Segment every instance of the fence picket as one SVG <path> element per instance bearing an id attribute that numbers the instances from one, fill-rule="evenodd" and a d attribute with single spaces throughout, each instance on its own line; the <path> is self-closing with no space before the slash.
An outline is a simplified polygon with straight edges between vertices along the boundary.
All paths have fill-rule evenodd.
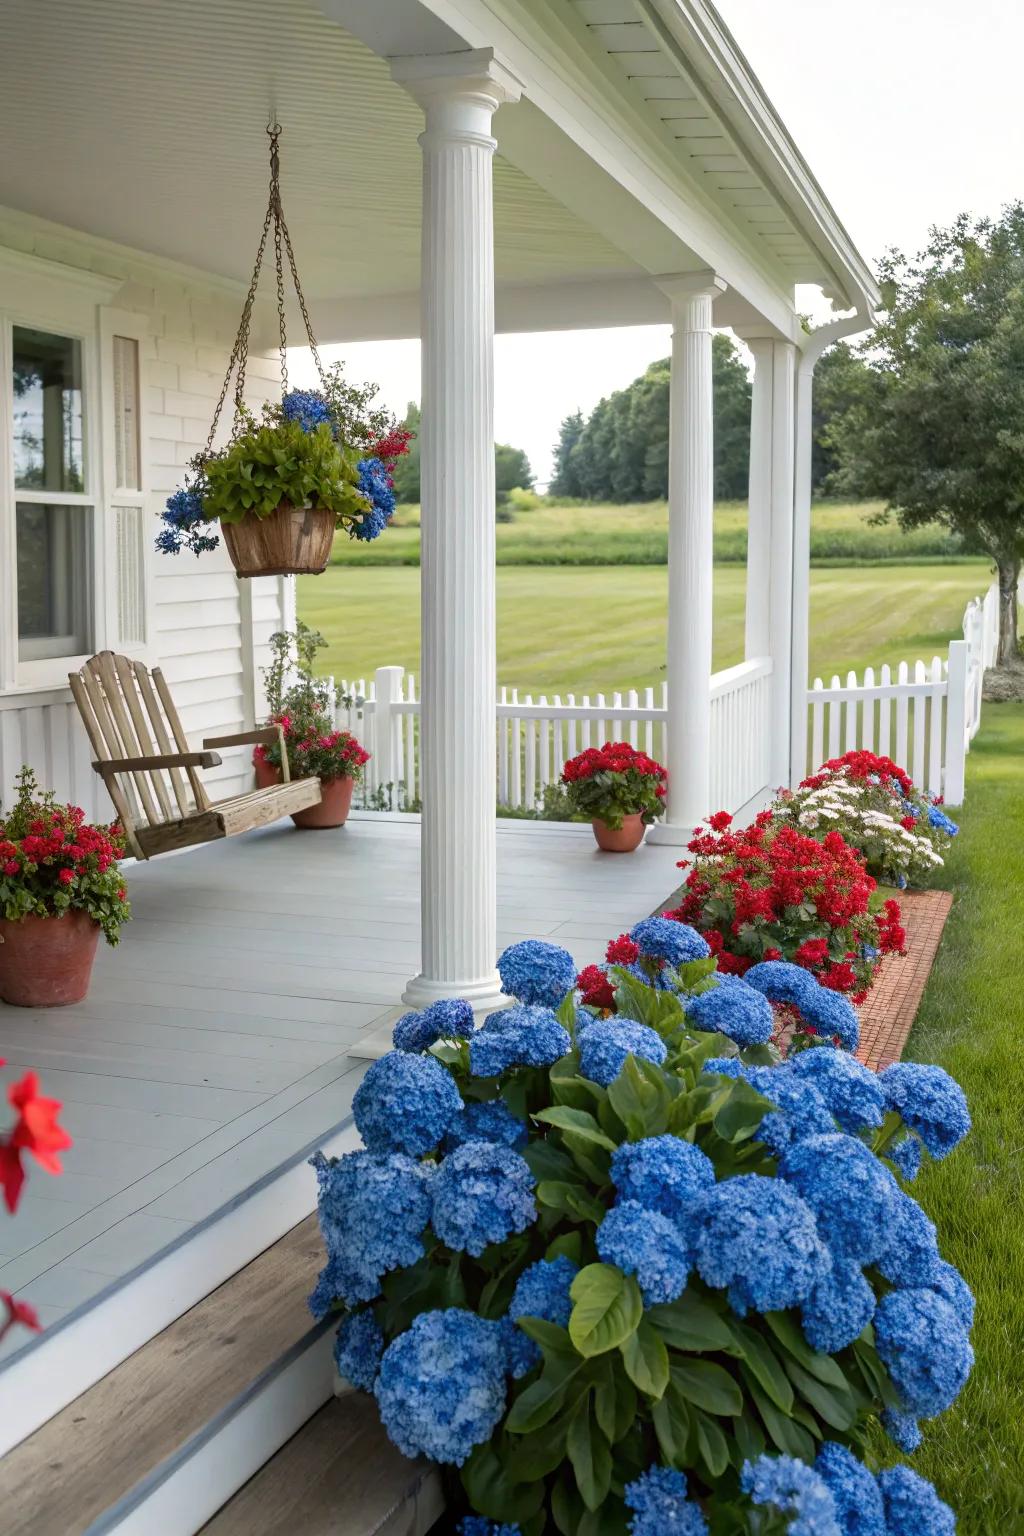
<path id="1" fill-rule="evenodd" d="M 879 698 L 879 754 L 885 756 L 890 755 L 890 737 L 892 701 L 887 695 Z M 880 686 L 884 689 L 891 685 L 891 667 L 887 664 L 883 664 L 880 673 Z"/>
<path id="2" fill-rule="evenodd" d="M 644 722 L 644 738 L 645 744 L 644 749 L 648 756 L 655 757 L 654 736 L 654 722 L 651 718 Z M 644 692 L 644 708 L 649 710 L 654 708 L 654 689 L 648 685 Z"/>
<path id="3" fill-rule="evenodd" d="M 869 692 L 862 702 L 862 723 L 861 742 L 864 748 L 869 751 L 874 751 L 875 676 L 873 668 L 869 667 L 864 672 L 864 686 Z"/>
<path id="4" fill-rule="evenodd" d="M 929 697 L 929 716 L 928 789 L 933 796 L 942 794 L 943 701 L 945 693 L 943 663 L 939 656 L 934 656 L 931 665 L 932 686 Z"/>
<path id="5" fill-rule="evenodd" d="M 896 706 L 896 761 L 901 767 L 907 765 L 908 725 L 908 712 L 909 706 L 908 695 L 905 688 L 909 680 L 909 669 L 906 661 L 900 661 L 897 671 L 897 684 L 903 690 L 897 695 Z"/>
<path id="6" fill-rule="evenodd" d="M 528 808 L 535 808 L 537 801 L 536 765 L 537 747 L 537 724 L 535 718 L 527 718 L 526 723 L 524 805 Z M 524 703 L 531 707 L 533 703 L 532 695 L 527 693 Z"/>
<path id="7" fill-rule="evenodd" d="M 631 745 L 634 749 L 638 749 L 639 743 L 639 723 L 635 717 L 635 713 L 631 713 L 628 725 L 628 738 Z M 635 712 L 639 705 L 638 692 L 634 689 L 630 689 L 627 694 L 626 705 L 628 711 Z"/>
<path id="8" fill-rule="evenodd" d="M 838 756 L 840 752 L 840 724 L 843 706 L 841 700 L 841 685 L 838 676 L 833 674 L 830 689 L 833 695 L 829 709 L 828 734 L 828 754 L 829 758 Z"/>
<path id="9" fill-rule="evenodd" d="M 912 707 L 912 729 L 913 737 L 911 774 L 916 784 L 924 785 L 925 757 L 925 728 L 926 700 L 923 692 L 915 692 Z M 926 671 L 923 661 L 919 659 L 914 663 L 914 683 L 919 684 L 926 682 Z"/>
<path id="10" fill-rule="evenodd" d="M 577 720 L 575 716 L 570 716 L 568 723 L 568 743 L 566 759 L 578 756 L 577 737 Z M 575 698 L 574 694 L 568 694 L 567 699 L 568 707 L 575 708 Z"/>
<path id="11" fill-rule="evenodd" d="M 509 752 L 509 720 L 499 713 L 497 723 L 498 745 L 498 805 L 508 806 L 509 780 L 508 768 Z M 508 692 L 507 685 L 501 685 L 499 702 L 503 707 L 508 701 Z"/>
<path id="12" fill-rule="evenodd" d="M 511 803 L 514 808 L 521 808 L 523 804 L 522 785 L 521 724 L 520 718 L 514 716 L 511 720 Z M 514 707 L 519 701 L 517 688 L 512 688 L 512 703 Z"/>
<path id="13" fill-rule="evenodd" d="M 545 717 L 540 721 L 539 736 L 539 780 L 537 796 L 537 802 L 541 799 L 550 780 L 551 732 L 550 720 Z M 546 709 L 549 705 L 546 696 L 540 696 L 538 701 L 539 706 Z"/>
<path id="14" fill-rule="evenodd" d="M 606 730 L 607 722 L 603 716 L 597 720 L 597 747 L 600 748 L 604 746 L 607 740 L 607 735 Z M 595 698 L 595 703 L 596 707 L 603 710 L 605 706 L 605 698 L 603 693 L 598 693 Z"/>
<path id="15" fill-rule="evenodd" d="M 815 773 L 824 760 L 823 745 L 823 735 L 825 706 L 823 698 L 817 696 L 823 694 L 824 686 L 821 677 L 816 677 L 813 682 L 812 699 L 812 745 L 810 771 Z"/>

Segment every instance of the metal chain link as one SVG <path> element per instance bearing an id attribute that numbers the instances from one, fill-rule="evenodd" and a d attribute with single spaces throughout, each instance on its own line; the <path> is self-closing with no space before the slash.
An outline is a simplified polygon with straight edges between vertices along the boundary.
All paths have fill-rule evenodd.
<path id="1" fill-rule="evenodd" d="M 282 398 L 289 388 L 284 287 L 284 256 L 286 252 L 291 276 L 300 308 L 308 341 L 321 383 L 327 389 L 327 378 L 314 337 L 307 305 L 300 283 L 290 235 L 284 218 L 280 189 L 279 141 L 282 130 L 276 119 L 266 130 L 270 138 L 270 176 L 269 197 L 254 268 L 225 377 L 216 406 L 203 458 L 209 458 L 233 373 L 237 367 L 234 393 L 235 415 L 232 436 L 237 434 L 245 412 L 244 391 L 252 314 L 271 224 L 274 228 L 274 249 Z"/>

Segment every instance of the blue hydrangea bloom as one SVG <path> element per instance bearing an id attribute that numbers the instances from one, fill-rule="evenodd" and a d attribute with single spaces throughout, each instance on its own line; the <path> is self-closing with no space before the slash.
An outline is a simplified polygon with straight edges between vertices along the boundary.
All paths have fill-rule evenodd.
<path id="1" fill-rule="evenodd" d="M 445 1138 L 444 1149 L 450 1151 L 468 1141 L 479 1141 L 501 1143 L 516 1150 L 521 1149 L 528 1141 L 528 1128 L 524 1121 L 515 1116 L 500 1098 L 485 1102 L 467 1102 L 462 1116 L 457 1118 L 452 1129 Z"/>
<path id="2" fill-rule="evenodd" d="M 801 1319 L 804 1335 L 813 1348 L 822 1353 L 836 1353 L 852 1343 L 872 1319 L 877 1304 L 874 1292 L 857 1264 L 834 1257 L 832 1267 L 814 1287 L 801 1306 Z"/>
<path id="3" fill-rule="evenodd" d="M 734 1079 L 745 1078 L 746 1072 L 744 1065 L 738 1057 L 707 1058 L 703 1065 L 703 1071 L 723 1075 Z"/>
<path id="4" fill-rule="evenodd" d="M 941 1260 L 937 1266 L 938 1272 L 936 1278 L 930 1282 L 929 1288 L 934 1290 L 950 1303 L 965 1329 L 969 1331 L 973 1327 L 975 1311 L 975 1297 L 960 1272 L 953 1265 Z"/>
<path id="5" fill-rule="evenodd" d="M 789 1536 L 844 1536 L 837 1521 L 835 1502 L 829 1486 L 814 1468 L 795 1458 L 788 1456 L 763 1455 L 754 1460 L 744 1462 L 740 1477 L 740 1486 L 755 1505 L 769 1507 L 794 1517 L 785 1525 Z"/>
<path id="6" fill-rule="evenodd" d="M 843 1049 L 854 1052 L 859 1044 L 859 1020 L 856 1010 L 847 997 L 820 984 L 812 977 L 812 988 L 799 1008 L 804 1023 L 821 1037 L 828 1039 L 838 1039 Z"/>
<path id="7" fill-rule="evenodd" d="M 539 1260 L 525 1269 L 518 1279 L 507 1313 L 508 1327 L 505 1334 L 510 1374 L 518 1380 L 542 1360 L 540 1348 L 530 1337 L 515 1325 L 520 1317 L 536 1317 L 566 1328 L 572 1309 L 570 1289 L 579 1267 L 565 1256 L 561 1255 L 552 1260 Z"/>
<path id="8" fill-rule="evenodd" d="M 378 1152 L 396 1151 L 418 1156 L 434 1151 L 464 1109 L 455 1081 L 435 1057 L 393 1050 L 371 1064 L 354 1096 L 352 1106 L 355 1124 L 368 1150 Z"/>
<path id="9" fill-rule="evenodd" d="M 947 1409 L 957 1397 L 969 1375 L 974 1358 L 966 1330 L 950 1303 L 936 1292 L 928 1289 L 891 1290 L 877 1305 L 874 1322 L 876 1348 L 900 1396 L 904 1408 L 919 1417 L 932 1418 Z"/>
<path id="10" fill-rule="evenodd" d="M 550 1009 L 534 1005 L 521 1005 L 497 1011 L 488 1016 L 481 1028 L 476 1031 L 470 1043 L 470 1066 L 473 1076 L 494 1077 L 510 1068 L 518 1066 L 550 1066 L 570 1051 L 572 1043 L 569 1035 Z"/>
<path id="11" fill-rule="evenodd" d="M 813 1083 L 842 1129 L 854 1134 L 864 1128 L 881 1127 L 885 1111 L 884 1094 L 877 1075 L 846 1052 L 826 1046 L 803 1050 L 789 1059 L 793 1073 Z"/>
<path id="12" fill-rule="evenodd" d="M 309 1303 L 315 1317 L 324 1316 L 337 1297 L 352 1305 L 374 1299 L 380 1293 L 380 1279 L 386 1272 L 414 1264 L 424 1255 L 422 1236 L 431 1216 L 430 1187 L 435 1169 L 401 1154 L 380 1155 L 359 1150 L 330 1163 L 321 1153 L 311 1159 L 319 1184 L 319 1220 L 328 1260 Z"/>
<path id="13" fill-rule="evenodd" d="M 596 1022 L 587 1029 L 579 1041 L 581 1075 L 605 1087 L 615 1080 L 630 1054 L 659 1065 L 666 1059 L 667 1046 L 654 1029 L 635 1021 L 617 1017 Z"/>
<path id="14" fill-rule="evenodd" d="M 898 1466 L 879 1472 L 877 1479 L 885 1511 L 887 1536 L 955 1536 L 956 1518 L 949 1506 L 940 1499 L 932 1485 L 906 1466 Z"/>
<path id="15" fill-rule="evenodd" d="M 516 1523 L 496 1523 L 485 1517 L 475 1515 L 465 1517 L 457 1528 L 457 1536 L 521 1536 L 521 1527 Z"/>
<path id="16" fill-rule="evenodd" d="M 846 1447 L 836 1442 L 824 1442 L 814 1464 L 814 1469 L 831 1492 L 835 1508 L 835 1515 L 842 1536 L 887 1536 L 882 1498 L 874 1476 Z"/>
<path id="17" fill-rule="evenodd" d="M 896 1196 L 885 1248 L 875 1261 L 881 1274 L 893 1285 L 911 1287 L 932 1285 L 940 1274 L 941 1259 L 938 1248 L 936 1228 L 918 1203 L 902 1190 Z"/>
<path id="18" fill-rule="evenodd" d="M 437 1462 L 462 1465 L 475 1446 L 489 1439 L 505 1411 L 506 1395 L 505 1365 L 500 1326 L 464 1309 L 455 1308 L 419 1313 L 408 1330 L 397 1337 L 384 1352 L 374 1389 L 382 1422 L 392 1442 L 410 1459 L 422 1454 Z"/>
<path id="19" fill-rule="evenodd" d="M 670 919 L 654 916 L 640 921 L 630 931 L 630 937 L 638 947 L 643 957 L 664 962 L 674 967 L 690 962 L 707 958 L 711 951 L 705 939 L 689 925 Z"/>
<path id="20" fill-rule="evenodd" d="M 355 537 L 368 542 L 380 535 L 390 523 L 396 507 L 396 497 L 391 476 L 385 464 L 376 456 L 359 459 L 357 465 L 359 493 L 370 503 L 370 515 L 364 517 L 353 530 Z"/>
<path id="21" fill-rule="evenodd" d="M 706 1284 L 716 1288 L 728 1287 L 731 1304 L 742 1315 L 749 1308 L 764 1312 L 799 1305 L 829 1268 L 830 1256 L 819 1235 L 811 1208 L 782 1180 L 749 1173 L 728 1179 L 707 1190 L 696 1218 L 695 1253 L 697 1267 Z"/>
<path id="22" fill-rule="evenodd" d="M 577 968 L 572 956 L 566 949 L 551 943 L 537 940 L 525 940 L 507 947 L 498 959 L 498 969 L 503 991 L 523 1003 L 556 1010 L 575 987 Z"/>
<path id="23" fill-rule="evenodd" d="M 835 1255 L 863 1264 L 873 1263 L 886 1246 L 888 1230 L 900 1192 L 894 1177 L 862 1141 L 845 1133 L 808 1137 L 789 1148 L 780 1162 L 779 1174 L 798 1191 L 815 1213 L 820 1232 Z"/>
<path id="24" fill-rule="evenodd" d="M 495 1142 L 467 1141 L 446 1156 L 437 1171 L 432 1188 L 432 1227 L 440 1241 L 453 1250 L 467 1252 L 476 1258 L 490 1245 L 524 1230 L 536 1220 L 535 1179 L 526 1161 L 509 1147 Z"/>
<path id="25" fill-rule="evenodd" d="M 621 1144 L 611 1159 L 611 1179 L 620 1201 L 631 1200 L 668 1218 L 680 1231 L 684 1231 L 703 1192 L 715 1183 L 714 1165 L 701 1149 L 675 1135 L 665 1134 Z"/>
<path id="26" fill-rule="evenodd" d="M 918 1138 L 908 1132 L 891 1146 L 886 1154 L 903 1178 L 910 1183 L 915 1179 L 920 1169 L 922 1157 L 922 1144 Z"/>
<path id="27" fill-rule="evenodd" d="M 919 1447 L 923 1438 L 917 1419 L 910 1413 L 887 1407 L 881 1415 L 882 1426 L 899 1449 L 906 1454 L 913 1454 Z"/>
<path id="28" fill-rule="evenodd" d="M 811 974 L 804 968 L 789 962 L 776 960 L 759 962 L 748 969 L 744 974 L 744 982 L 762 993 L 772 1001 L 788 1004 L 802 1010 L 804 1002 L 810 999 L 817 984 Z"/>
<path id="29" fill-rule="evenodd" d="M 393 1041 L 395 1049 L 413 1053 L 423 1053 L 439 1039 L 469 1038 L 474 1032 L 474 1017 L 471 1005 L 466 1000 L 445 998 L 435 1001 L 424 1010 L 403 1015 L 394 1026 Z"/>
<path id="30" fill-rule="evenodd" d="M 888 1107 L 899 1113 L 905 1123 L 920 1137 L 931 1156 L 937 1159 L 945 1158 L 970 1131 L 971 1121 L 965 1096 L 958 1083 L 940 1067 L 910 1062 L 897 1062 L 888 1067 L 879 1075 Z"/>
<path id="31" fill-rule="evenodd" d="M 928 810 L 928 817 L 931 827 L 938 829 L 951 837 L 957 836 L 959 831 L 959 825 L 952 821 L 937 804 L 931 804 Z"/>
<path id="32" fill-rule="evenodd" d="M 340 1375 L 356 1388 L 368 1392 L 372 1390 L 384 1349 L 383 1333 L 371 1309 L 348 1315 L 342 1322 L 337 1333 L 334 1350 L 334 1358 Z"/>
<path id="33" fill-rule="evenodd" d="M 688 1498 L 688 1485 L 684 1474 L 672 1468 L 655 1465 L 625 1487 L 624 1501 L 633 1514 L 627 1526 L 631 1536 L 706 1536 L 709 1528 L 700 1507 Z"/>
<path id="34" fill-rule="evenodd" d="M 778 1106 L 778 1111 L 766 1114 L 757 1131 L 757 1138 L 777 1157 L 781 1157 L 790 1146 L 808 1137 L 834 1133 L 835 1123 L 822 1096 L 813 1083 L 795 1074 L 787 1062 L 777 1066 L 746 1068 L 742 1074 L 755 1089 Z"/>
<path id="35" fill-rule="evenodd" d="M 331 422 L 330 412 L 324 396 L 317 391 L 293 390 L 284 396 L 282 403 L 282 413 L 285 419 L 298 422 L 306 433 L 314 431 L 320 424 Z"/>
<path id="36" fill-rule="evenodd" d="M 696 996 L 687 999 L 686 1010 L 688 1021 L 699 1030 L 724 1034 L 741 1047 L 765 1043 L 770 1040 L 774 1029 L 775 1019 L 771 1004 L 763 994 L 737 977 L 724 975 L 717 978 L 715 986 Z"/>
<path id="37" fill-rule="evenodd" d="M 675 1301 L 685 1289 L 691 1262 L 685 1242 L 671 1221 L 656 1212 L 648 1210 L 632 1199 L 616 1205 L 607 1213 L 596 1234 L 597 1251 L 602 1260 L 636 1276 L 647 1306 Z"/>
<path id="38" fill-rule="evenodd" d="M 220 540 L 212 530 L 213 525 L 205 521 L 203 515 L 203 499 L 199 491 L 192 487 L 186 486 L 174 492 L 167 500 L 161 518 L 165 525 L 156 538 L 156 547 L 161 553 L 176 554 L 187 548 L 197 555 L 216 548 Z"/>

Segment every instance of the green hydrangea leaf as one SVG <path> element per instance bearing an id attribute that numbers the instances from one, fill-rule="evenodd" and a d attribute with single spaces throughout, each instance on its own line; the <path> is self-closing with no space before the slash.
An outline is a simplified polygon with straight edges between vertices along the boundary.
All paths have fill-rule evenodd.
<path id="1" fill-rule="evenodd" d="M 574 1345 L 583 1356 L 595 1356 L 619 1347 L 637 1327 L 643 1314 L 643 1304 L 639 1287 L 634 1277 L 625 1275 L 615 1266 L 597 1263 L 586 1267 L 574 1278 L 570 1291 L 573 1307 L 569 1324 L 569 1333 Z"/>

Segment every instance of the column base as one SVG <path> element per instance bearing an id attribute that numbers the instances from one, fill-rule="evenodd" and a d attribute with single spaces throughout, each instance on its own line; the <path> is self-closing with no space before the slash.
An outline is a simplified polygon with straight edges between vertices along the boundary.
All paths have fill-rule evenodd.
<path id="1" fill-rule="evenodd" d="M 670 822 L 658 821 L 647 828 L 646 841 L 651 844 L 670 846 L 686 847 L 693 836 L 696 829 L 695 824 L 678 824 Z"/>
<path id="2" fill-rule="evenodd" d="M 488 1013 L 511 1005 L 513 1000 L 502 991 L 499 974 L 495 971 L 473 982 L 453 983 L 438 981 L 421 974 L 411 979 L 402 995 L 402 1001 L 410 1009 L 421 1010 L 440 999 L 455 998 L 467 1000 L 476 1014 Z"/>

